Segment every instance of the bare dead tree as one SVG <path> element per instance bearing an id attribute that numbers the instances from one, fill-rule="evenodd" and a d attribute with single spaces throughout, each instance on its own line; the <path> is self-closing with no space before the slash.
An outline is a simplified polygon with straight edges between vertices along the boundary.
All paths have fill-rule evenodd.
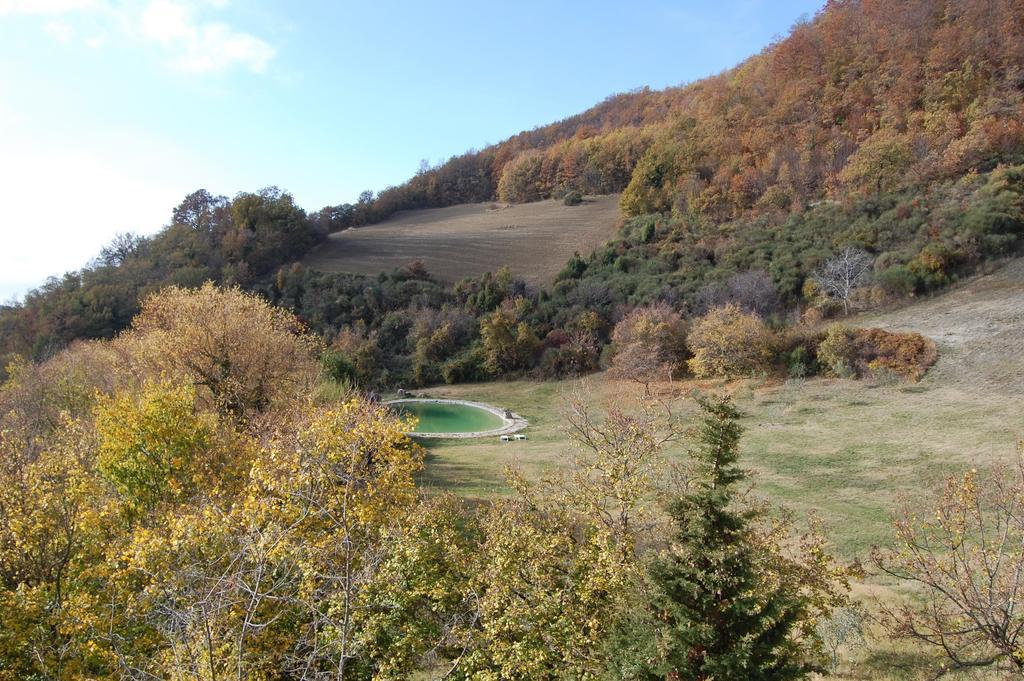
<path id="1" fill-rule="evenodd" d="M 772 278 L 765 270 L 754 269 L 732 275 L 723 283 L 709 283 L 702 287 L 697 293 L 697 310 L 702 314 L 719 307 L 732 303 L 747 312 L 752 312 L 762 317 L 767 317 L 780 310 L 781 301 Z"/>
<path id="2" fill-rule="evenodd" d="M 853 246 L 848 246 L 841 253 L 828 259 L 814 274 L 814 280 L 821 286 L 822 290 L 832 298 L 841 302 L 844 310 L 844 314 L 849 314 L 851 301 L 855 291 L 870 282 L 874 263 L 874 258 L 864 250 Z"/>

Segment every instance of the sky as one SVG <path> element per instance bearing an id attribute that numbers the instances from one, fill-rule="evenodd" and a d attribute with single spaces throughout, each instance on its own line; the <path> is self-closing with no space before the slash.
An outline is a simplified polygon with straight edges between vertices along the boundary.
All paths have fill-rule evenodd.
<path id="1" fill-rule="evenodd" d="M 198 187 L 227 196 L 272 185 L 286 189 L 307 211 L 354 200 L 363 189 L 379 190 L 408 179 L 425 159 L 432 163 L 582 111 L 612 94 L 644 86 L 659 88 L 690 82 L 729 68 L 784 35 L 798 18 L 813 16 L 823 0 L 533 1 L 295 0 L 0 0 L 0 301 L 14 300 L 49 277 L 82 267 L 118 232 L 154 233 L 168 222 L 173 207 Z"/>

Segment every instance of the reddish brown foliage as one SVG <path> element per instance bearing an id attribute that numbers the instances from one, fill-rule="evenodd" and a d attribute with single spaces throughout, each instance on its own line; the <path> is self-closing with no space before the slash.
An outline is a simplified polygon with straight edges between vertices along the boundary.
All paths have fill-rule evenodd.
<path id="1" fill-rule="evenodd" d="M 908 332 L 892 332 L 876 328 L 857 330 L 856 341 L 858 352 L 858 360 L 872 370 L 888 370 L 910 379 L 919 380 L 938 358 L 938 352 L 934 342 L 918 333 Z"/>

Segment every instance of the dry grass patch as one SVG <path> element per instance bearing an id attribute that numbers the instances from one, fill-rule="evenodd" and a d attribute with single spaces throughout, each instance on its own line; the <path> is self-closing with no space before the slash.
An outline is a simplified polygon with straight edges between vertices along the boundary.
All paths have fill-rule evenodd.
<path id="1" fill-rule="evenodd" d="M 428 272 L 446 281 L 493 272 L 506 265 L 517 275 L 536 285 L 550 284 L 574 252 L 589 253 L 614 235 L 620 221 L 618 194 L 586 198 L 579 206 L 565 206 L 562 201 L 550 200 L 518 205 L 487 203 L 466 204 L 444 208 L 404 211 L 382 223 L 343 231 L 330 236 L 328 241 L 305 259 L 304 264 L 310 268 L 327 272 L 345 272 L 372 275 L 398 268 L 418 260 L 423 262 Z"/>

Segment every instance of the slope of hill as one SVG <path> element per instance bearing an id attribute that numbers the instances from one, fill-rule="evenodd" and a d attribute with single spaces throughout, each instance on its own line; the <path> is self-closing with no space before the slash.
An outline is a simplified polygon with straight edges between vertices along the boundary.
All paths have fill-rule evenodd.
<path id="1" fill-rule="evenodd" d="M 418 361 L 450 369 L 453 380 L 535 369 L 550 354 L 552 371 L 576 365 L 557 361 L 561 340 L 581 330 L 594 335 L 587 358 L 602 350 L 623 308 L 662 301 L 687 314 L 700 310 L 701 294 L 737 275 L 767 276 L 788 311 L 814 301 L 805 285 L 822 262 L 849 245 L 875 255 L 875 292 L 886 298 L 931 292 L 973 272 L 984 261 L 1018 253 L 1024 233 L 1024 77 L 1024 5 L 1014 0 L 912 1 L 832 0 L 813 20 L 796 25 L 790 35 L 726 73 L 683 87 L 616 95 L 586 112 L 451 160 L 377 196 L 307 215 L 277 189 L 228 200 L 199 191 L 180 205 L 167 229 L 155 237 L 113 246 L 96 265 L 45 285 L 22 304 L 0 308 L 0 352 L 42 357 L 79 338 L 110 337 L 125 327 L 143 295 L 169 283 L 194 286 L 207 279 L 258 290 L 297 313 L 332 340 L 348 329 L 350 344 L 335 344 L 356 359 L 367 383 L 435 381 L 438 371 L 417 372 Z M 605 195 L 620 191 L 625 227 L 587 259 L 587 251 L 605 233 L 601 217 L 570 237 L 554 217 L 548 225 L 494 215 L 496 226 L 530 224 L 530 229 L 478 231 L 468 222 L 433 220 L 414 235 L 415 216 L 407 215 L 377 231 L 343 233 L 309 263 L 325 269 L 374 273 L 427 255 L 428 270 L 452 278 L 509 262 L 515 276 L 546 284 L 560 259 L 580 248 L 559 282 L 519 303 L 531 290 L 482 277 L 459 290 L 411 271 L 369 282 L 356 275 L 315 272 L 294 264 L 328 233 L 380 221 L 395 212 L 501 199 L 517 203 L 556 197 L 569 189 Z M 507 299 L 525 351 L 512 367 L 481 369 L 483 322 Z M 413 327 L 437 339 L 419 359 L 405 337 Z M 547 209 L 540 204 L 522 207 L 525 214 Z M 413 316 L 439 313 L 414 326 Z M 441 319 L 457 306 L 460 319 Z M 539 351 L 534 340 L 551 341 Z"/>
<path id="2" fill-rule="evenodd" d="M 901 310 L 874 315 L 865 315 L 857 320 L 859 324 L 895 330 L 916 331 L 934 339 L 940 348 L 940 360 L 932 369 L 929 381 L 951 385 L 966 394 L 1002 395 L 1011 400 L 1024 393 L 1024 364 L 1020 360 L 1024 355 L 1024 259 L 1017 259 L 992 274 L 979 277 L 946 294 L 930 298 Z M 1024 430 L 1024 420 L 1007 426 Z"/>
<path id="3" fill-rule="evenodd" d="M 908 0 L 902 3 L 873 0 L 831 0 L 813 20 L 797 24 L 789 36 L 729 71 L 686 86 L 657 91 L 641 90 L 612 97 L 579 115 L 520 134 L 488 148 L 458 156 L 360 204 L 351 217 L 359 221 L 379 220 L 399 210 L 490 200 L 532 201 L 573 189 L 589 193 L 623 192 L 623 207 L 627 214 L 672 210 L 718 221 L 753 214 L 785 213 L 821 199 L 873 193 L 958 176 L 973 169 L 987 170 L 1000 161 L 1019 160 L 1024 149 L 1024 68 L 1024 5 L 1013 0 Z"/>
<path id="4" fill-rule="evenodd" d="M 579 206 L 565 206 L 561 201 L 545 201 L 522 205 L 479 203 L 444 208 L 405 211 L 380 224 L 335 233 L 304 260 L 302 264 L 314 270 L 374 275 L 396 269 L 415 261 L 421 261 L 429 273 L 442 280 L 450 282 L 495 271 L 506 265 L 528 282 L 537 285 L 550 285 L 574 252 L 588 253 L 613 236 L 619 220 L 618 195 L 589 197 Z"/>

